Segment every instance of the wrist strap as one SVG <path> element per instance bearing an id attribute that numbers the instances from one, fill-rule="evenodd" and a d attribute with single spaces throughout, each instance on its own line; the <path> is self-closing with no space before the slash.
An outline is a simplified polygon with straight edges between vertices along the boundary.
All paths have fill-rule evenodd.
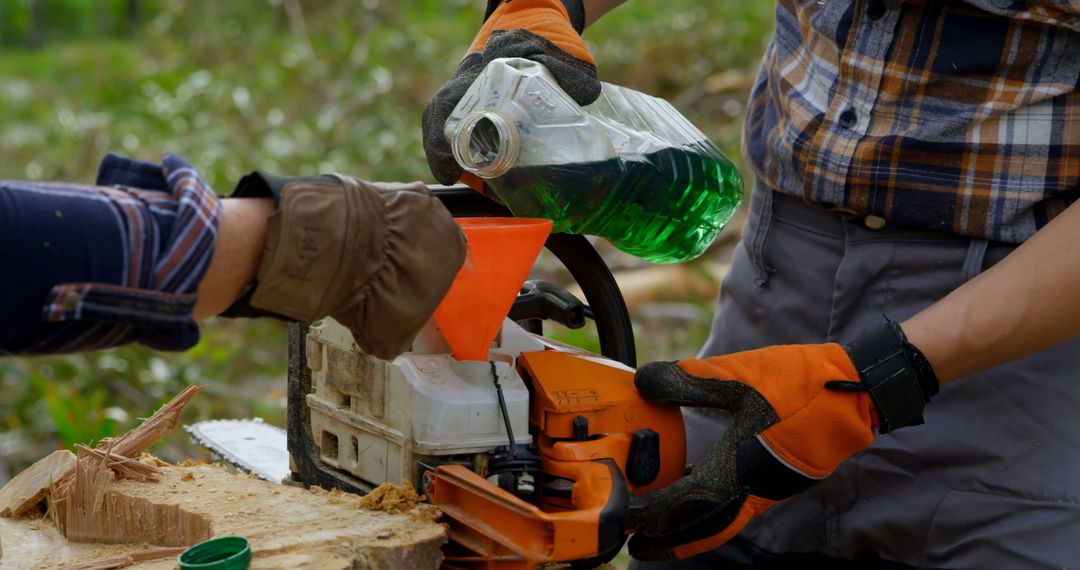
<path id="1" fill-rule="evenodd" d="M 570 22 L 572 26 L 579 35 L 583 32 L 585 25 L 585 14 L 583 0 L 561 0 L 568 13 Z M 498 7 L 499 5 L 510 2 L 512 0 L 488 0 L 488 2 L 484 17 L 485 22 Z"/>
<path id="2" fill-rule="evenodd" d="M 900 427 L 923 424 L 922 414 L 925 404 L 939 391 L 939 382 L 929 362 L 918 348 L 910 343 L 898 323 L 887 319 L 886 324 L 864 336 L 851 345 L 845 348 L 859 374 L 863 387 L 870 395 L 880 419 L 879 433 L 884 434 Z"/>
<path id="3" fill-rule="evenodd" d="M 292 182 L 316 180 L 316 178 L 284 177 L 272 175 L 264 172 L 256 171 L 244 176 L 240 181 L 229 198 L 273 198 L 276 206 L 280 207 L 281 194 L 286 186 Z M 252 282 L 237 300 L 219 315 L 228 318 L 248 318 L 269 317 L 284 320 L 293 320 L 281 314 L 257 308 L 251 305 L 251 300 L 258 282 Z"/>
<path id="4" fill-rule="evenodd" d="M 243 176 L 232 193 L 227 198 L 273 198 L 276 206 L 280 206 L 281 194 L 288 185 L 300 182 L 325 182 L 329 179 L 325 176 L 293 177 L 278 176 L 259 171 L 255 171 Z"/>

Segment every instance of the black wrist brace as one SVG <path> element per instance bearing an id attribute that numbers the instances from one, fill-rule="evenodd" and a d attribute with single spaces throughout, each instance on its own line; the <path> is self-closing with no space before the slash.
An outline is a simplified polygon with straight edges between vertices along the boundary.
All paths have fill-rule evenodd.
<path id="1" fill-rule="evenodd" d="M 900 427 L 923 424 L 922 413 L 925 405 L 939 390 L 939 382 L 929 362 L 918 348 L 909 343 L 903 331 L 895 321 L 887 320 L 885 325 L 863 336 L 845 349 L 852 361 L 862 381 L 858 389 L 869 393 L 879 416 L 879 433 L 884 434 Z"/>

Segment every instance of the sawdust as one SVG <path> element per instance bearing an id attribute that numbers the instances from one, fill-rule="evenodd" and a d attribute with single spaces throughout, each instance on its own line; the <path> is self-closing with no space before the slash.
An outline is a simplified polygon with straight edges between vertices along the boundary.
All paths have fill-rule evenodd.
<path id="1" fill-rule="evenodd" d="M 393 513 L 401 513 L 413 510 L 423 500 L 409 481 L 402 484 L 383 483 L 362 498 L 362 505 L 364 509 Z"/>
<path id="2" fill-rule="evenodd" d="M 138 461 L 144 464 L 154 467 L 169 467 L 171 464 L 147 452 L 143 452 L 138 458 Z"/>
<path id="3" fill-rule="evenodd" d="M 186 459 L 177 464 L 177 466 L 186 468 L 193 467 L 197 467 L 211 465 L 206 462 Z"/>
<path id="4" fill-rule="evenodd" d="M 308 493 L 325 497 L 329 505 L 343 505 L 347 507 L 391 514 L 402 514 L 424 525 L 440 520 L 442 513 L 438 508 L 430 504 L 408 483 L 399 485 L 387 483 L 378 487 L 366 495 L 362 496 L 335 488 L 328 490 L 314 485 L 306 489 Z"/>

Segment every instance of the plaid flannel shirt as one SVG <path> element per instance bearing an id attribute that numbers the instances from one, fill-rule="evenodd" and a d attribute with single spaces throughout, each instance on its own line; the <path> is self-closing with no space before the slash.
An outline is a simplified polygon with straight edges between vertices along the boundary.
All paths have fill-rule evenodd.
<path id="1" fill-rule="evenodd" d="M 101 163 L 96 186 L 0 180 L 0 323 L 0 354 L 37 354 L 93 350 L 135 341 L 163 351 L 191 348 L 199 340 L 199 330 L 192 317 L 197 287 L 210 264 L 223 210 L 218 198 L 190 165 L 178 157 L 168 156 L 160 165 L 109 155 Z"/>
<path id="2" fill-rule="evenodd" d="M 1080 180 L 1080 0 L 778 0 L 776 29 L 752 93 L 743 148 L 761 182 L 777 191 L 853 212 L 880 216 L 897 225 L 1014 243 L 1021 243 L 1077 198 Z"/>

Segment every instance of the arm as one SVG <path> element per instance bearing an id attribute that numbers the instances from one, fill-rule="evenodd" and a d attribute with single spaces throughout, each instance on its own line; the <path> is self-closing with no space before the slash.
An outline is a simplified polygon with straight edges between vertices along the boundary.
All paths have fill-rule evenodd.
<path id="1" fill-rule="evenodd" d="M 274 210 L 273 200 L 266 197 L 246 200 L 222 200 L 220 205 L 225 207 L 225 213 L 221 218 L 221 227 L 217 242 L 214 246 L 214 255 L 198 289 L 199 300 L 195 303 L 194 316 L 196 322 L 224 311 L 244 293 L 244 289 L 255 281 L 255 273 L 258 268 L 267 239 L 267 221 Z"/>
<path id="2" fill-rule="evenodd" d="M 873 330 L 846 347 L 836 344 L 775 346 L 700 360 L 647 364 L 638 370 L 635 383 L 645 397 L 664 403 L 712 407 L 731 411 L 734 422 L 690 475 L 672 485 L 637 498 L 639 515 L 630 547 L 632 556 L 650 559 L 681 558 L 704 552 L 730 539 L 752 518 L 830 475 L 847 458 L 872 444 L 876 435 L 922 423 L 923 406 L 938 392 L 938 384 L 1027 355 L 1080 335 L 1080 302 L 1073 293 L 1080 276 L 1080 261 L 1070 251 L 1080 234 L 1080 206 L 1071 206 L 994 267 L 899 326 L 895 323 Z M 703 496 L 713 505 L 701 506 Z"/>
<path id="3" fill-rule="evenodd" d="M 261 260 L 267 233 L 267 221 L 276 208 L 271 198 L 255 198 L 251 199 L 226 199 L 222 201 L 224 213 L 210 265 L 197 290 L 198 299 L 194 309 L 194 319 L 200 320 L 219 314 L 235 302 L 255 279 L 256 271 Z"/>
<path id="4" fill-rule="evenodd" d="M 404 351 L 445 294 L 465 258 L 465 240 L 451 215 L 423 184 L 370 183 L 341 175 L 286 179 L 257 173 L 244 177 L 231 199 L 219 200 L 194 169 L 178 157 L 167 157 L 162 165 L 110 155 L 101 163 L 97 186 L 0 180 L 0 290 L 6 301 L 0 305 L 0 354 L 39 354 L 94 350 L 136 341 L 159 350 L 185 350 L 198 342 L 199 332 L 195 320 L 218 314 L 229 316 L 269 316 L 309 322 L 329 315 L 351 330 L 360 349 L 386 359 Z"/>
<path id="5" fill-rule="evenodd" d="M 1023 357 L 1080 335 L 1080 297 L 1076 293 L 1080 278 L 1080 258 L 1073 249 L 1080 240 L 1080 206 L 1073 204 L 998 264 L 902 324 L 911 343 L 920 348 L 943 383 L 974 372 Z"/>

